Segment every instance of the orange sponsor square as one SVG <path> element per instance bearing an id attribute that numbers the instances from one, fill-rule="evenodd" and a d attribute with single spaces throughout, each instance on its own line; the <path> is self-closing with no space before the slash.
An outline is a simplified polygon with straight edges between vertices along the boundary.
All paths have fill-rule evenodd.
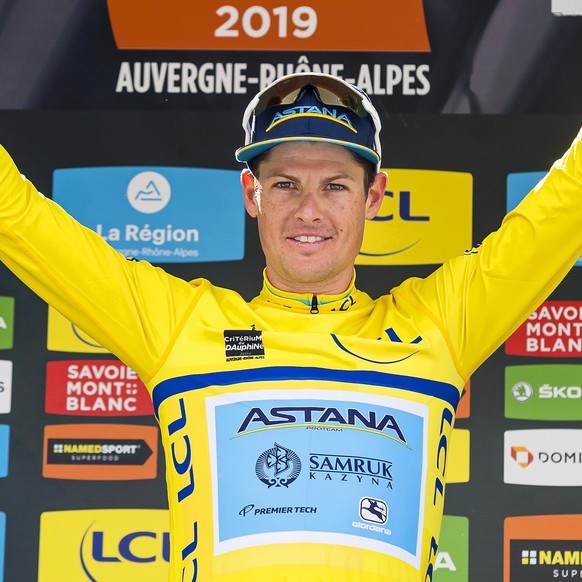
<path id="1" fill-rule="evenodd" d="M 561 542 L 572 541 L 582 541 L 582 514 L 566 514 L 561 515 L 518 516 L 506 518 L 504 522 L 504 582 L 511 582 L 511 541 L 523 540 L 532 542 L 536 540 L 544 540 L 549 547 L 552 540 Z M 522 554 L 521 564 L 531 568 L 529 577 L 533 580 L 536 575 L 534 567 L 540 569 L 544 567 L 543 560 L 539 561 L 539 556 L 534 556 L 535 550 Z M 556 564 L 561 563 L 556 560 Z"/>
<path id="2" fill-rule="evenodd" d="M 459 403 L 457 409 L 456 417 L 459 419 L 466 418 L 470 418 L 471 389 L 471 383 L 469 378 L 463 389 Z"/>
<path id="3" fill-rule="evenodd" d="M 236 0 L 221 4 L 216 2 L 193 2 L 189 0 L 108 0 L 109 17 L 118 49 L 189 50 L 234 50 L 383 51 L 430 51 L 422 0 L 370 0 L 365 10 L 346 10 L 334 0 L 323 0 L 307 5 L 299 0 L 291 0 L 285 3 L 264 0 L 258 3 L 247 0 Z M 370 34 L 370 14 L 374 14 L 374 20 L 382 34 Z M 339 29 L 348 33 L 338 34 Z"/>
<path id="4" fill-rule="evenodd" d="M 44 433 L 43 468 L 43 476 L 47 478 L 86 480 L 126 480 L 155 479 L 157 471 L 158 428 L 154 426 L 108 424 L 68 424 L 45 426 Z"/>

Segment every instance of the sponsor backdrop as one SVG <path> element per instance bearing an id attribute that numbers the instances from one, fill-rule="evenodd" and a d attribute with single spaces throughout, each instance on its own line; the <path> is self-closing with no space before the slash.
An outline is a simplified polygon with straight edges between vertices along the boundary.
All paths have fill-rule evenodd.
<path id="1" fill-rule="evenodd" d="M 33 183 L 127 256 L 154 263 L 183 278 L 205 277 L 250 299 L 260 290 L 263 261 L 254 224 L 244 215 L 234 151 L 242 143 L 241 114 L 251 95 L 279 74 L 309 70 L 334 73 L 361 85 L 374 97 L 385 127 L 383 165 L 391 177 L 379 217 L 368 223 L 357 268 L 359 286 L 375 297 L 410 275 L 428 275 L 439 263 L 476 245 L 529 190 L 568 145 L 582 122 L 582 0 L 371 0 L 357 15 L 335 2 L 193 2 L 186 0 L 71 0 L 15 0 L 0 7 L 0 139 Z M 0 581 L 91 581 L 164 580 L 168 562 L 168 532 L 163 461 L 150 401 L 137 375 L 37 298 L 0 264 Z M 454 437 L 436 582 L 544 581 L 582 577 L 582 273 L 579 261 L 556 291 L 475 374 L 465 388 Z M 229 407 L 216 403 L 214 422 L 219 426 Z M 360 495 L 356 489 L 343 490 L 339 481 L 336 495 Z"/>

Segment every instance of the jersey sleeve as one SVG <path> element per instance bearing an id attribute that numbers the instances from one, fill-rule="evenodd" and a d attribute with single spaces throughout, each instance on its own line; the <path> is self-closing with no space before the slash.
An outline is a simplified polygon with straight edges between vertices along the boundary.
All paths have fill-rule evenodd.
<path id="1" fill-rule="evenodd" d="M 445 336 L 459 372 L 465 379 L 513 333 L 518 326 L 545 300 L 566 275 L 582 252 L 582 130 L 571 146 L 546 175 L 515 209 L 507 214 L 498 230 L 489 235 L 482 244 L 447 262 L 426 279 L 412 279 L 393 292 L 429 315 Z"/>
<path id="2" fill-rule="evenodd" d="M 129 260 L 117 252 L 96 233 L 78 223 L 57 204 L 40 193 L 18 170 L 5 150 L 0 147 L 0 260 L 37 294 L 73 323 L 132 368 L 145 379 L 152 373 L 196 291 L 195 287 L 147 263 Z"/>

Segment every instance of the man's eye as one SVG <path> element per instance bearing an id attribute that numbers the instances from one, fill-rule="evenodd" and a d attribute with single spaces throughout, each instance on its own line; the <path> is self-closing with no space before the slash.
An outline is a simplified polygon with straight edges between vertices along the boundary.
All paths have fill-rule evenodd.
<path id="1" fill-rule="evenodd" d="M 337 183 L 331 183 L 327 185 L 330 190 L 344 190 L 345 188 L 345 186 L 341 184 Z"/>
<path id="2" fill-rule="evenodd" d="M 290 189 L 292 186 L 292 182 L 288 181 L 283 181 L 285 182 L 277 182 L 275 185 L 276 188 L 283 189 Z"/>

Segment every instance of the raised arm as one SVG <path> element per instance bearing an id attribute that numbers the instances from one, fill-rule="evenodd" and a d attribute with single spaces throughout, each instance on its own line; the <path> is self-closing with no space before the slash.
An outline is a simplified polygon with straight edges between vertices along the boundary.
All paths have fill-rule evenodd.
<path id="1" fill-rule="evenodd" d="M 176 324 L 194 295 L 192 287 L 184 281 L 170 276 L 162 270 L 145 263 L 128 260 L 114 250 L 97 234 L 77 222 L 55 203 L 38 192 L 32 184 L 22 176 L 5 150 L 0 145 L 0 258 L 25 284 L 72 322 L 146 378 L 157 363 L 171 336 Z"/>
<path id="2" fill-rule="evenodd" d="M 552 167 L 548 173 L 516 208 L 506 215 L 500 228 L 488 236 L 481 245 L 446 263 L 425 280 L 412 279 L 394 293 L 428 313 L 446 336 L 460 373 L 466 378 L 545 300 L 565 276 L 582 253 L 582 129 L 568 150 Z"/>

